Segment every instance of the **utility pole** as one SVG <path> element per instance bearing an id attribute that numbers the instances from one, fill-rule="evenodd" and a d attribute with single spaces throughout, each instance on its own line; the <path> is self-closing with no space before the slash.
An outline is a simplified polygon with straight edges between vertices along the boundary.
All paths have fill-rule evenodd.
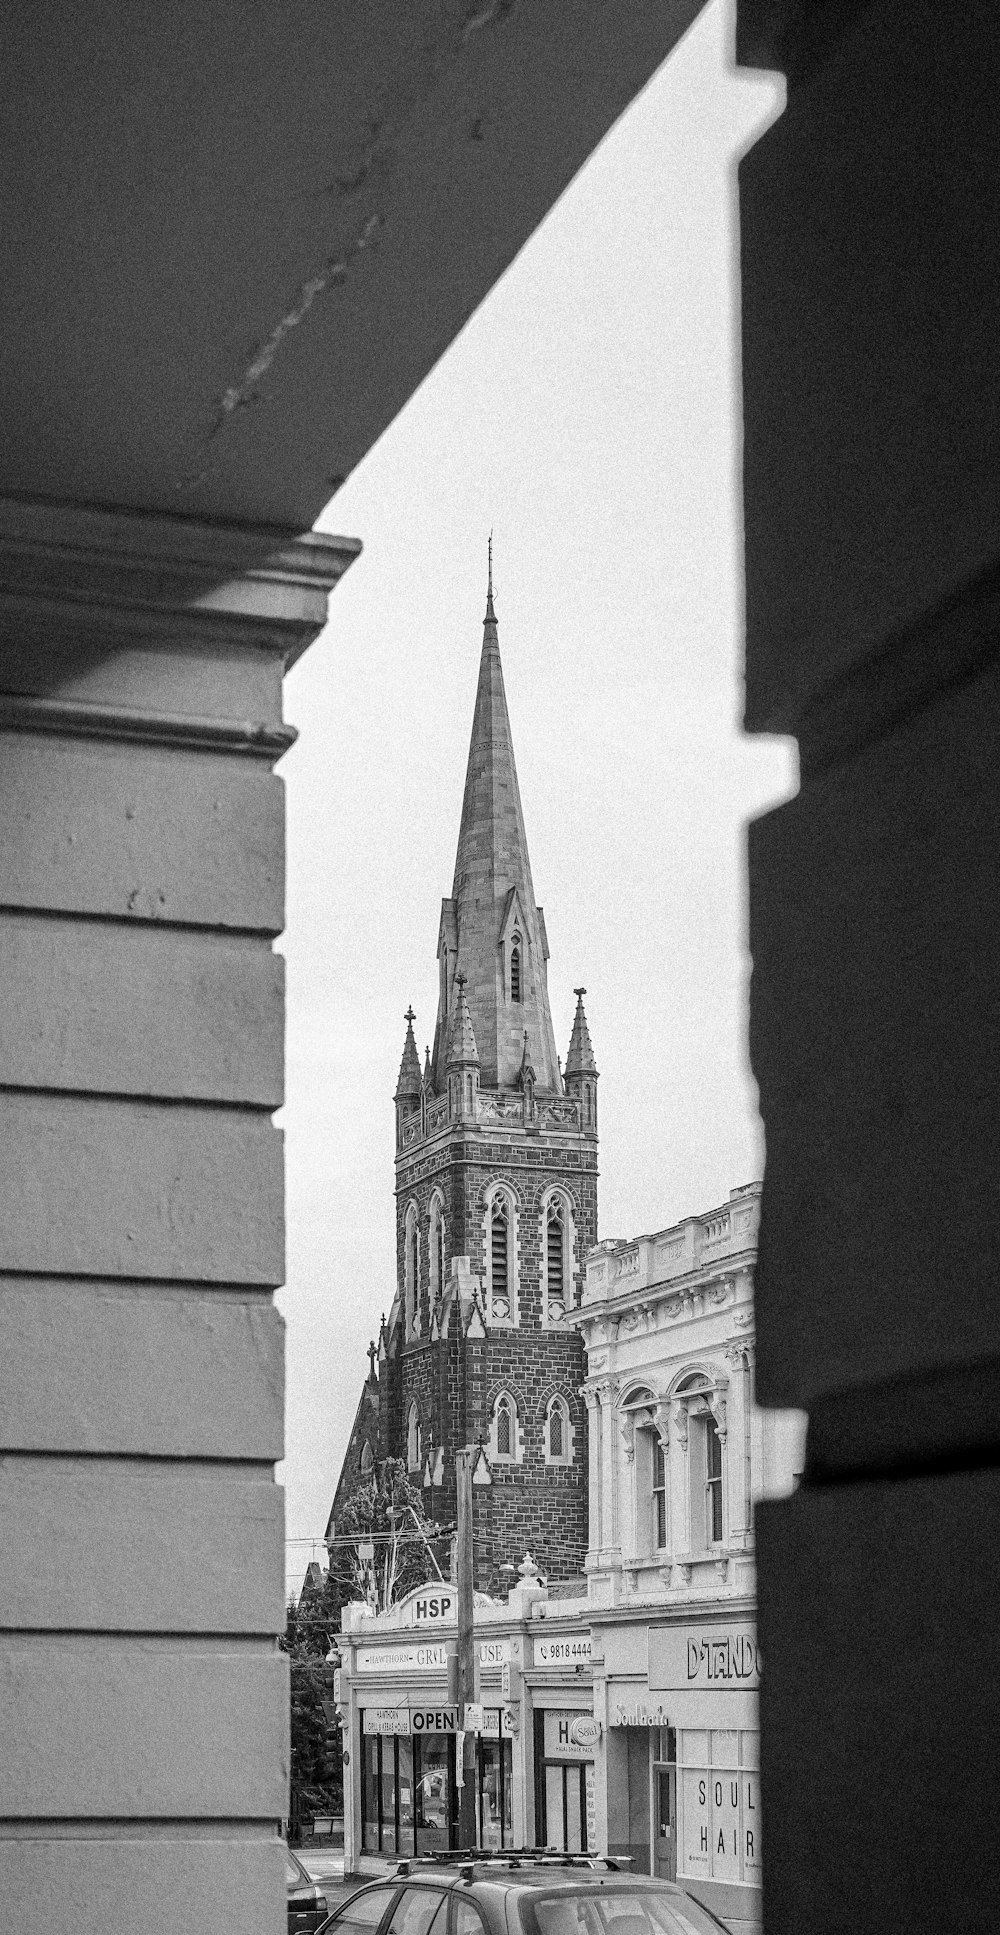
<path id="1" fill-rule="evenodd" d="M 475 1701 L 474 1603 L 473 1592 L 473 1515 L 472 1480 L 476 1447 L 466 1447 L 456 1452 L 457 1519 L 456 1568 L 458 1619 L 459 1743 L 462 1755 L 462 1768 L 456 1772 L 463 1783 L 459 1788 L 459 1846 L 463 1849 L 475 1848 L 478 1839 L 476 1795 L 476 1735 L 465 1731 L 466 1705 Z"/>

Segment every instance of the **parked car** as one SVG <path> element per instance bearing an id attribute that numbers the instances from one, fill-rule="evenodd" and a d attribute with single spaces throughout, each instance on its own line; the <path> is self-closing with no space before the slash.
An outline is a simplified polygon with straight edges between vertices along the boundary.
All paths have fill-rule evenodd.
<path id="1" fill-rule="evenodd" d="M 288 1922 L 288 1935 L 315 1935 L 315 1931 L 328 1919 L 328 1904 L 326 1898 L 303 1865 L 292 1851 L 286 1847 L 286 1863 Z"/>
<path id="2" fill-rule="evenodd" d="M 676 1883 L 628 1873 L 612 1859 L 590 1856 L 568 1856 L 528 1850 L 516 1853 L 443 1855 L 400 1861 L 395 1875 L 363 1886 L 338 1907 L 323 1926 L 323 1935 L 720 1935 L 726 1925 Z"/>

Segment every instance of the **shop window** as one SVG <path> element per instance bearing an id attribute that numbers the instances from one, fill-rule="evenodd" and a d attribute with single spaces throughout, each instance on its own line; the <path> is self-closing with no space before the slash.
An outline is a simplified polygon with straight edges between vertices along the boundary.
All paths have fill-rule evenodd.
<path id="1" fill-rule="evenodd" d="M 418 1471 L 421 1463 L 421 1433 L 418 1407 L 415 1400 L 409 1405 L 407 1428 L 407 1465 L 410 1472 Z"/>
<path id="2" fill-rule="evenodd" d="M 588 1832 L 588 1821 L 593 1822 L 595 1801 L 595 1763 L 571 1738 L 573 1721 L 579 1717 L 576 1712 L 545 1711 L 535 1713 L 535 1759 L 536 1841 L 539 1846 L 566 1853 L 585 1853 L 592 1841 L 593 1829 Z"/>
<path id="3" fill-rule="evenodd" d="M 481 1738 L 478 1744 L 477 1768 L 478 1774 L 479 1846 L 485 1849 L 498 1849 L 511 1846 L 513 1838 L 512 1817 L 512 1744 L 510 1740 Z"/>
<path id="4" fill-rule="evenodd" d="M 761 1854 L 759 1775 L 759 1732 L 734 1730 L 682 1730 L 678 1735 L 678 1801 L 679 1819 L 677 1877 L 761 1886 Z"/>

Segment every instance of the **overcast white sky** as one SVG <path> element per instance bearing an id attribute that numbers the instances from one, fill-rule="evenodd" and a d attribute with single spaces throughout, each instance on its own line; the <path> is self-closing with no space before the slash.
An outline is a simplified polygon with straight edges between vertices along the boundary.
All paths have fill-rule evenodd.
<path id="1" fill-rule="evenodd" d="M 744 821 L 795 788 L 791 742 L 742 739 L 738 380 L 738 258 L 735 159 L 780 108 L 782 82 L 733 69 L 731 7 L 716 0 L 597 152 L 474 318 L 324 514 L 319 527 L 362 537 L 366 549 L 332 598 L 330 624 L 288 679 L 285 711 L 302 736 L 284 763 L 289 825 L 287 1164 L 288 1283 L 279 1300 L 288 1322 L 287 1528 L 290 1539 L 321 1538 L 367 1362 L 365 1348 L 394 1292 L 393 1095 L 411 1000 L 421 1053 L 434 1028 L 439 902 L 451 889 L 485 604 L 487 536 L 492 526 L 499 635 L 535 888 L 547 918 L 550 996 L 558 1050 L 564 1059 L 580 982 L 601 1077 L 600 1236 L 634 1236 L 712 1207 L 762 1170 L 762 1139 L 746 1052 Z M 297 1583 L 311 1552 L 290 1544 L 289 1578 Z"/>

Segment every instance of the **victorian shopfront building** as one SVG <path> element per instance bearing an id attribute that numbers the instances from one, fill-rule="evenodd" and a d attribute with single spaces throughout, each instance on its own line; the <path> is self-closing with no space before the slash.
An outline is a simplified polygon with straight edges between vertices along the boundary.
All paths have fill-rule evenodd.
<path id="1" fill-rule="evenodd" d="M 477 1821 L 479 1846 L 495 1849 L 539 1844 L 580 1852 L 598 1846 L 595 1764 L 599 1731 L 594 1722 L 588 1601 L 553 1597 L 527 1560 L 505 1603 L 475 1595 L 476 1703 L 467 1718 L 476 1734 Z M 456 1846 L 458 1819 L 457 1592 L 445 1582 L 418 1588 L 382 1616 L 352 1605 L 343 1612 L 339 1693 L 344 1732 L 345 1874 L 365 1872 L 366 1863 Z"/>
<path id="2" fill-rule="evenodd" d="M 631 1857 L 635 1871 L 677 1878 L 740 1935 L 760 1926 L 759 1663 L 755 1618 L 753 1503 L 793 1490 L 804 1455 L 803 1415 L 762 1411 L 753 1398 L 753 1281 L 760 1189 L 751 1183 L 717 1209 L 631 1243 L 602 1243 L 589 1253 L 582 1304 L 569 1319 L 582 1334 L 585 1351 L 590 1533 L 586 1597 L 564 1598 L 526 1562 L 506 1602 L 475 1595 L 478 1825 L 481 1845 L 595 1851 Z M 345 1854 L 348 1873 L 365 1861 L 456 1845 L 457 1644 L 456 1594 L 446 1583 L 422 1588 L 378 1618 L 359 1605 L 344 1610 L 342 1700 L 345 1731 Z"/>
<path id="3" fill-rule="evenodd" d="M 805 1419 L 799 1413 L 764 1413 L 754 1401 L 753 1267 L 756 1255 L 760 1185 L 737 1188 L 721 1207 L 629 1243 L 604 1242 L 590 1253 L 582 1309 L 575 1315 L 587 1352 L 590 1547 L 587 1558 L 596 1722 L 600 1728 L 597 1835 L 602 1850 L 631 1856 L 638 1871 L 678 1878 L 741 1935 L 760 1925 L 759 1666 L 755 1621 L 754 1502 L 792 1490 L 803 1461 Z"/>

